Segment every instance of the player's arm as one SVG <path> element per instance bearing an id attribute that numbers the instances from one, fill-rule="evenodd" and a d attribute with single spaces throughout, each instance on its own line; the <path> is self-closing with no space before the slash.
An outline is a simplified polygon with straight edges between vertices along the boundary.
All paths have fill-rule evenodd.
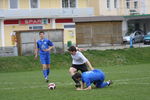
<path id="1" fill-rule="evenodd" d="M 81 87 L 76 89 L 77 90 L 83 90 L 84 89 L 84 85 L 85 85 L 82 81 L 81 83 Z"/>
<path id="2" fill-rule="evenodd" d="M 85 49 L 76 47 L 76 50 L 81 51 L 81 52 L 84 51 L 84 50 Z"/>
<path id="3" fill-rule="evenodd" d="M 91 90 L 92 88 L 90 84 L 87 88 L 84 88 L 85 84 L 83 81 L 81 84 L 81 88 L 77 88 L 77 90 Z"/>
<path id="4" fill-rule="evenodd" d="M 82 90 L 91 90 L 92 88 L 93 87 L 89 86 L 86 88 Z"/>
<path id="5" fill-rule="evenodd" d="M 94 69 L 89 61 L 88 60 L 85 64 L 88 66 L 90 66 L 88 67 L 92 70 L 94 70 Z"/>
<path id="6" fill-rule="evenodd" d="M 44 50 L 45 51 L 49 51 L 54 48 L 54 47 L 53 43 L 49 40 L 48 42 L 49 48 Z"/>
<path id="7" fill-rule="evenodd" d="M 55 47 L 53 46 L 49 46 L 49 48 L 48 49 L 44 49 L 44 51 L 49 51 Z"/>
<path id="8" fill-rule="evenodd" d="M 82 81 L 81 83 L 81 89 L 84 89 L 84 85 L 85 85 Z"/>
<path id="9" fill-rule="evenodd" d="M 80 56 L 81 58 L 90 69 L 93 70 L 94 69 L 91 64 L 85 56 L 81 53 L 80 52 Z"/>
<path id="10" fill-rule="evenodd" d="M 34 53 L 35 57 L 33 58 L 37 59 L 38 56 L 39 46 L 37 42 L 37 46 L 35 48 Z"/>
<path id="11" fill-rule="evenodd" d="M 77 88 L 76 90 L 91 90 L 93 88 L 90 86 L 86 87 L 88 88 L 83 88 L 81 84 L 81 88 Z"/>

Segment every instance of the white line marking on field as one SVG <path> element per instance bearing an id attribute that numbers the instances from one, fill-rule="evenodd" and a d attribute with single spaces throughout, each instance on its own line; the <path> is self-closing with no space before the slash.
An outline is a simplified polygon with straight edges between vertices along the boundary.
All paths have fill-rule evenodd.
<path id="1" fill-rule="evenodd" d="M 13 87 L 6 87 L 2 88 L 4 87 L 0 88 L 0 90 L 10 90 L 23 89 L 32 88 L 30 89 L 39 88 L 46 88 L 47 87 L 47 83 L 46 85 L 44 85 L 40 82 L 35 82 L 31 83 L 23 83 L 23 85 L 29 85 L 27 86 L 15 88 Z M 144 83 L 146 82 L 140 83 L 134 82 L 135 81 L 133 80 L 137 80 L 150 79 L 150 77 L 144 77 L 142 78 L 127 79 L 115 80 L 113 80 L 113 81 L 115 85 L 121 84 L 125 85 L 123 84 L 128 84 L 143 85 L 150 85 L 150 83 Z M 57 85 L 55 86 L 64 86 L 69 85 L 73 85 L 76 83 L 70 82 L 71 83 L 57 82 L 53 82 Z M 0 85 L 10 85 L 17 84 L 15 82 L 0 82 Z M 130 83 L 127 81 L 133 81 Z"/>
<path id="2" fill-rule="evenodd" d="M 131 79 L 127 79 L 115 80 L 113 81 L 125 81 L 136 80 L 149 79 L 150 79 L 150 77 L 144 77 L 142 78 L 137 78 Z"/>

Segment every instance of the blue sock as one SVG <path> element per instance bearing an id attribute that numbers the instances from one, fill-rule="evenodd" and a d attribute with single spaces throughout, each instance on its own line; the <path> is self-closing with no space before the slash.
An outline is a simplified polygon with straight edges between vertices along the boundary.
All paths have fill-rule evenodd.
<path id="1" fill-rule="evenodd" d="M 50 71 L 49 67 L 47 70 L 47 77 L 49 75 Z"/>
<path id="2" fill-rule="evenodd" d="M 109 85 L 108 84 L 107 82 L 103 82 L 101 85 L 101 88 L 103 88 Z"/>
<path id="3" fill-rule="evenodd" d="M 44 78 L 48 77 L 47 76 L 47 70 L 45 68 L 43 71 Z"/>

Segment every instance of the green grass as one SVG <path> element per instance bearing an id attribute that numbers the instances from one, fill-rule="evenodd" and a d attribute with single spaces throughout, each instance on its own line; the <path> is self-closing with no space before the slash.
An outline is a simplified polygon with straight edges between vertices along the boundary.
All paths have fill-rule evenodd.
<path id="1" fill-rule="evenodd" d="M 71 58 L 68 53 L 60 54 L 52 54 L 51 57 L 52 61 L 51 68 L 50 81 L 55 83 L 57 87 L 56 90 L 50 91 L 48 90 L 47 85 L 44 80 L 42 74 L 40 65 L 39 60 L 34 60 L 34 56 L 30 56 L 8 57 L 0 57 L 0 100 L 149 100 L 150 86 L 150 46 L 145 48 L 137 48 L 117 50 L 105 50 L 107 51 L 90 50 L 83 52 L 84 54 L 89 60 L 92 63 L 93 67 L 102 69 L 106 75 L 106 80 L 112 79 L 114 83 L 112 86 L 101 89 L 94 89 L 90 91 L 75 91 L 74 84 L 68 72 L 68 70 L 71 64 Z"/>
<path id="2" fill-rule="evenodd" d="M 147 48 L 136 48 L 117 50 L 110 50 L 102 51 L 94 50 L 90 50 L 83 52 L 86 57 L 87 57 L 94 67 L 105 67 L 114 66 L 119 65 L 117 66 L 124 65 L 131 65 L 138 64 L 149 63 L 150 55 L 150 47 L 145 47 Z M 38 66 L 41 66 L 39 62 L 39 60 L 34 60 L 34 56 L 20 56 L 16 57 L 0 57 L 0 72 L 8 72 L 25 71 L 31 71 L 40 70 L 40 67 Z M 71 63 L 71 59 L 70 54 L 66 53 L 62 54 L 52 54 L 51 56 L 51 60 L 52 64 L 51 65 L 52 69 L 67 69 L 70 67 Z"/>
<path id="3" fill-rule="evenodd" d="M 114 85 L 113 83 L 110 87 L 108 87 L 101 89 L 94 89 L 90 91 L 76 91 L 74 87 L 73 81 L 71 79 L 67 69 L 52 69 L 51 71 L 50 78 L 51 82 L 54 82 L 57 86 L 56 90 L 48 90 L 47 85 L 44 80 L 42 74 L 43 73 L 39 70 L 34 71 L 18 72 L 0 73 L 0 99 L 3 100 L 149 100 L 150 86 L 150 64 L 136 64 L 134 65 L 113 66 L 109 67 L 102 67 L 101 69 L 105 72 L 106 76 L 106 80 L 111 79 L 114 81 Z"/>

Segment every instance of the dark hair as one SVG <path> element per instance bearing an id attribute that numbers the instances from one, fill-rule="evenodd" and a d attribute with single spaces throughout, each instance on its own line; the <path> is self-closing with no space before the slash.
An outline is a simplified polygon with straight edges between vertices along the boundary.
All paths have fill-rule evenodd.
<path id="1" fill-rule="evenodd" d="M 40 31 L 39 34 L 40 36 L 41 33 L 45 34 L 44 31 Z"/>
<path id="2" fill-rule="evenodd" d="M 80 73 L 78 72 L 74 74 L 74 76 L 77 80 L 78 79 L 82 77 Z"/>
<path id="3" fill-rule="evenodd" d="M 77 51 L 76 47 L 74 46 L 72 46 L 68 48 L 68 51 L 74 52 L 72 51 Z"/>

